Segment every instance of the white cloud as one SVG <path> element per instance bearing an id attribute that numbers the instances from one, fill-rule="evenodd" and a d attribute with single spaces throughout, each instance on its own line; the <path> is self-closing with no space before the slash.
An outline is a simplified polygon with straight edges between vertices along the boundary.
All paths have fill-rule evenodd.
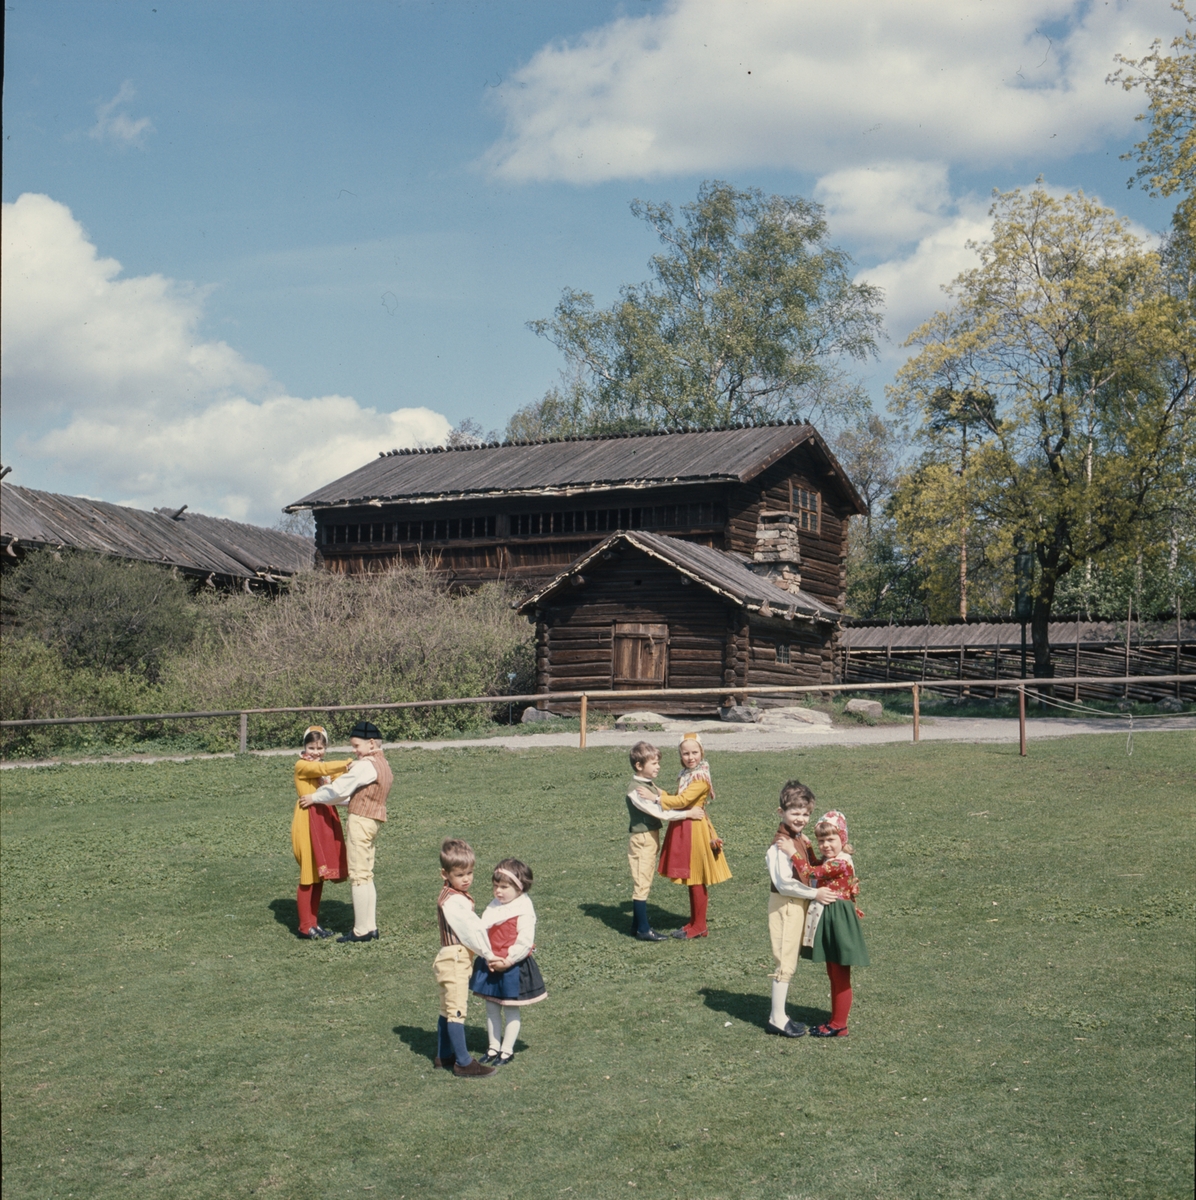
<path id="1" fill-rule="evenodd" d="M 847 237 L 865 251 L 890 249 L 913 240 L 942 225 L 944 215 L 951 203 L 946 165 L 941 163 L 884 163 L 873 166 L 848 168 L 823 176 L 815 186 L 814 197 L 827 208 L 833 238 Z"/>
<path id="2" fill-rule="evenodd" d="M 98 141 L 109 140 L 125 145 L 143 145 L 145 135 L 156 131 L 149 117 L 133 119 L 126 113 L 118 110 L 132 101 L 136 94 L 131 81 L 125 80 L 112 100 L 96 106 L 96 123 L 89 131 L 89 136 Z"/>
<path id="3" fill-rule="evenodd" d="M 75 493 L 83 490 L 140 504 L 188 503 L 194 510 L 272 523 L 282 506 L 392 447 L 442 443 L 451 426 L 445 417 L 424 407 L 378 412 L 344 396 L 300 398 L 289 395 L 262 366 L 249 362 L 224 342 L 205 340 L 200 333 L 203 292 L 156 275 L 120 279 L 120 263 L 101 257 L 67 207 L 44 195 L 25 194 L 3 208 L 3 379 L 8 463 L 15 431 L 17 461 L 35 469 L 14 473 L 13 481 Z"/>
<path id="4" fill-rule="evenodd" d="M 1117 51 L 1136 55 L 1176 22 L 1165 0 L 1126 0 L 1098 5 L 1079 0 L 934 0 L 881 4 L 859 0 L 674 0 L 659 14 L 619 18 L 572 41 L 546 45 L 496 93 L 507 127 L 485 160 L 495 174 L 513 180 L 562 180 L 577 183 L 770 166 L 818 172 L 905 160 L 989 164 L 996 156 L 1012 159 L 1063 157 L 1093 146 L 1111 132 L 1127 133 L 1140 100 L 1104 83 Z"/>

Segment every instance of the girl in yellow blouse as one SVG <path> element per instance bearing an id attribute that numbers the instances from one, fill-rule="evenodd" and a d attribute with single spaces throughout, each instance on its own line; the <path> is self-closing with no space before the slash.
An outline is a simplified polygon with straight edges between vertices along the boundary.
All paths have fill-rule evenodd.
<path id="1" fill-rule="evenodd" d="M 291 827 L 293 853 L 301 869 L 297 897 L 300 936 L 314 940 L 333 936 L 330 932 L 317 923 L 323 883 L 344 880 L 347 876 L 346 852 L 340 820 L 333 806 L 323 804 L 304 809 L 297 800 Z M 322 726 L 311 726 L 304 732 L 302 753 L 294 768 L 295 787 L 300 798 L 313 793 L 321 786 L 344 773 L 351 764 L 351 760 L 328 762 L 321 761 L 327 746 L 327 734 Z"/>
<path id="2" fill-rule="evenodd" d="M 658 870 L 661 875 L 689 886 L 691 921 L 671 935 L 678 938 L 706 937 L 708 933 L 706 918 L 709 886 L 723 882 L 733 877 L 722 851 L 723 844 L 707 816 L 695 820 L 670 822 L 662 847 Z M 664 810 L 705 808 L 715 796 L 709 769 L 698 733 L 685 733 L 679 747 L 682 769 L 679 777 L 677 794 L 662 793 L 655 798 Z"/>

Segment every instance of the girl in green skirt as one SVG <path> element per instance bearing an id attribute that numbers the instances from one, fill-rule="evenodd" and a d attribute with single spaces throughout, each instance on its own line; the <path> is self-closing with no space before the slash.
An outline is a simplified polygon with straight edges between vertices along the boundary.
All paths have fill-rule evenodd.
<path id="1" fill-rule="evenodd" d="M 794 872 L 809 886 L 829 888 L 839 899 L 824 907 L 812 901 L 809 906 L 806 928 L 800 953 L 802 958 L 825 963 L 831 987 L 831 1020 L 809 1031 L 813 1037 L 845 1037 L 848 1033 L 847 1022 L 852 1002 L 851 967 L 870 965 L 859 919 L 864 915 L 853 903 L 859 893 L 845 815 L 832 809 L 814 824 L 821 862 L 815 866 L 794 857 Z"/>

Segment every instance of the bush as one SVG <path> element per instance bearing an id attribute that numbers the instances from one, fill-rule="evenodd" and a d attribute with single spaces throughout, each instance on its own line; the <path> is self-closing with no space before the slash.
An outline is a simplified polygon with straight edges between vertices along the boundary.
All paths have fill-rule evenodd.
<path id="1" fill-rule="evenodd" d="M 512 592 L 499 584 L 487 584 L 474 591 L 454 594 L 442 578 L 418 566 L 372 575 L 307 574 L 296 578 L 288 592 L 274 600 L 238 594 L 206 605 L 200 634 L 188 652 L 172 660 L 164 680 L 179 707 L 202 709 L 328 705 L 507 694 L 511 689 L 509 673 L 516 673 L 515 691 L 530 688 L 534 671 L 531 627 L 511 609 Z M 369 714 L 388 738 L 423 736 L 478 727 L 507 706 L 387 711 Z M 346 736 L 356 714 L 252 717 L 251 730 L 255 743 L 277 745 L 297 741 L 304 727 L 317 717 L 336 738 Z"/>
<path id="2" fill-rule="evenodd" d="M 185 582 L 169 570 L 155 565 L 84 553 L 42 551 L 31 555 L 3 578 L 4 624 L 17 634 L 35 638 L 59 651 L 65 666 L 103 672 L 132 671 L 156 682 L 166 659 L 188 647 L 195 632 L 198 612 Z"/>

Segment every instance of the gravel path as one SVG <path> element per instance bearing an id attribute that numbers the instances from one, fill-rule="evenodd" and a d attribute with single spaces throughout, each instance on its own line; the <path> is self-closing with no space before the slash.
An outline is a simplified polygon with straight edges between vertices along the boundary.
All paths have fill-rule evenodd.
<path id="1" fill-rule="evenodd" d="M 697 722 L 708 749 L 726 751 L 778 751 L 811 746 L 851 746 L 912 741 L 912 723 L 869 726 L 829 726 L 786 723 L 784 728 L 702 722 Z M 1188 732 L 1196 730 L 1196 715 L 1141 718 L 1027 718 L 1027 741 L 1096 733 L 1122 733 L 1155 731 Z M 936 717 L 921 721 L 921 740 L 982 743 L 1017 743 L 1019 726 L 1013 718 Z M 559 732 L 436 741 L 409 741 L 386 743 L 384 747 L 435 750 L 491 745 L 512 750 L 578 746 L 577 732 Z M 237 757 L 231 753 L 229 754 L 134 755 L 118 757 L 11 761 L 0 763 L 0 770 L 67 765 L 126 763 L 180 762 Z M 694 722 L 666 721 L 663 733 L 614 730 L 591 731 L 586 739 L 590 747 L 629 747 L 642 738 L 668 744 L 672 737 L 695 726 Z M 296 756 L 292 748 L 249 752 L 258 756 Z M 347 747 L 333 747 L 333 752 L 347 752 Z"/>

